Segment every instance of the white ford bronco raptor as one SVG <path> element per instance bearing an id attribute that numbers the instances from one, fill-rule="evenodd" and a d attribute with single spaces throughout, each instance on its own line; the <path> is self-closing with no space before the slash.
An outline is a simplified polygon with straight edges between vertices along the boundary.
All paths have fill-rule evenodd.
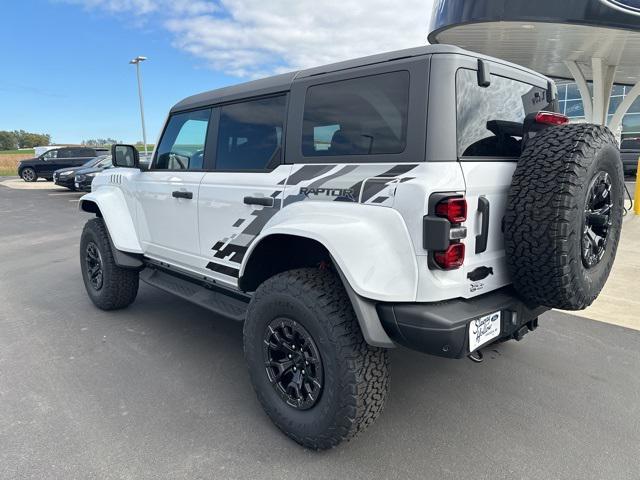
<path id="1" fill-rule="evenodd" d="M 83 229 L 80 250 L 81 270 L 88 295 L 99 309 L 121 309 L 135 301 L 139 279 L 244 324 L 244 351 L 253 386 L 267 414 L 282 431 L 307 448 L 329 448 L 367 428 L 383 410 L 388 389 L 388 349 L 400 345 L 440 357 L 481 359 L 481 349 L 495 342 L 521 338 L 538 326 L 538 316 L 549 308 L 583 309 L 595 299 L 609 275 L 621 230 L 623 197 L 622 166 L 616 141 L 607 127 L 571 123 L 556 112 L 555 86 L 548 78 L 525 68 L 449 46 L 438 45 L 393 52 L 277 76 L 195 95 L 178 103 L 171 110 L 148 168 L 141 168 L 135 147 L 117 144 L 111 149 L 115 168 L 96 176 L 90 193 L 81 198 L 79 209 L 96 215 Z"/>

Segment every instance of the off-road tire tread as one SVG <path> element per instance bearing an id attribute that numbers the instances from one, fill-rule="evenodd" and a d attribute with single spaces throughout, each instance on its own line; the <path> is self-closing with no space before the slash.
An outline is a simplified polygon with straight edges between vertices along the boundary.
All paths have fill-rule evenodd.
<path id="1" fill-rule="evenodd" d="M 342 400 L 340 408 L 334 415 L 334 424 L 325 434 L 313 437 L 305 436 L 297 436 L 292 433 L 291 419 L 276 415 L 260 392 L 256 390 L 259 400 L 273 421 L 281 430 L 295 441 L 306 447 L 317 450 L 331 448 L 343 441 L 352 439 L 374 423 L 384 408 L 389 388 L 389 362 L 387 350 L 368 345 L 364 339 L 350 301 L 338 276 L 327 270 L 305 268 L 283 272 L 267 280 L 258 288 L 248 313 L 248 318 L 258 313 L 252 309 L 259 307 L 261 298 L 266 297 L 274 293 L 287 293 L 301 301 L 312 311 L 320 313 L 316 320 L 327 322 L 330 340 L 339 346 L 339 355 L 341 362 L 340 381 L 341 385 L 339 395 Z M 245 346 L 263 340 L 245 333 Z"/>
<path id="2" fill-rule="evenodd" d="M 108 231 L 103 219 L 96 217 L 86 222 L 83 231 L 83 238 L 86 232 L 93 232 L 96 237 L 98 246 L 103 260 L 103 269 L 104 269 L 102 293 L 99 297 L 90 296 L 95 305 L 102 310 L 113 310 L 122 309 L 130 305 L 136 298 L 139 285 L 139 272 L 134 269 L 130 269 L 119 267 L 115 262 L 109 237 Z M 85 269 L 83 257 L 84 253 L 81 247 L 81 268 Z M 92 287 L 86 286 L 87 290 Z"/>
<path id="3" fill-rule="evenodd" d="M 511 277 L 516 290 L 525 298 L 533 303 L 550 307 L 571 310 L 583 309 L 592 303 L 599 292 L 587 292 L 579 276 L 580 269 L 573 262 L 581 262 L 580 231 L 576 231 L 572 218 L 584 215 L 579 193 L 586 178 L 586 172 L 593 161 L 596 152 L 607 144 L 617 145 L 614 136 L 607 127 L 589 124 L 571 124 L 547 129 L 528 141 L 514 174 L 509 192 L 504 223 L 504 233 L 506 256 Z M 609 240 L 614 246 L 605 269 L 608 276 L 615 257 L 619 236 L 619 228 L 615 237 Z"/>

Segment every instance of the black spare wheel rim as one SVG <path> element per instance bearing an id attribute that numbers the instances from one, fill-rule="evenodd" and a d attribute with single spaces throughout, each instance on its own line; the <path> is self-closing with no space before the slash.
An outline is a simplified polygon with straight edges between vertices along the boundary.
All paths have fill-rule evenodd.
<path id="1" fill-rule="evenodd" d="M 277 318 L 268 324 L 264 334 L 263 354 L 267 376 L 273 387 L 287 404 L 296 409 L 307 410 L 316 404 L 321 395 L 323 387 L 323 368 L 320 353 L 313 339 L 307 330 L 300 324 L 292 320 L 284 318 Z"/>
<path id="2" fill-rule="evenodd" d="M 89 281 L 92 287 L 98 292 L 103 287 L 103 260 L 97 245 L 93 242 L 89 242 L 86 247 L 85 256 L 86 269 Z"/>
<path id="3" fill-rule="evenodd" d="M 585 205 L 582 241 L 582 261 L 584 266 L 588 269 L 593 267 L 598 264 L 605 254 L 609 231 L 612 224 L 611 213 L 613 204 L 611 191 L 612 185 L 610 175 L 603 171 L 599 171 L 593 178 L 588 188 Z"/>

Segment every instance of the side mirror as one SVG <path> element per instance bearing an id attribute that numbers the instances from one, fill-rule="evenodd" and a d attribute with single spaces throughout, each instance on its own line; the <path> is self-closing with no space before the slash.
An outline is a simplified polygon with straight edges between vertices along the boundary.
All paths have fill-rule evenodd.
<path id="1" fill-rule="evenodd" d="M 137 149 L 133 145 L 115 144 L 111 148 L 112 162 L 113 166 L 117 167 L 134 168 L 139 168 L 139 154 Z"/>

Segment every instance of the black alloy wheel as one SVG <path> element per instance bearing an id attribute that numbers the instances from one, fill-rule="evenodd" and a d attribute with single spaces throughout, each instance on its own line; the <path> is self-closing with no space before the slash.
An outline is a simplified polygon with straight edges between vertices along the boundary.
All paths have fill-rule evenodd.
<path id="1" fill-rule="evenodd" d="M 585 267 L 589 269 L 598 264 L 605 254 L 609 230 L 612 224 L 611 213 L 613 202 L 611 191 L 612 188 L 611 179 L 608 173 L 600 170 L 594 177 L 590 184 L 587 192 L 584 216 L 582 243 L 582 260 Z"/>
<path id="2" fill-rule="evenodd" d="M 98 292 L 103 287 L 103 260 L 97 245 L 93 242 L 89 242 L 86 247 L 85 252 L 85 266 L 88 278 L 92 287 Z"/>
<path id="3" fill-rule="evenodd" d="M 314 406 L 320 397 L 323 386 L 323 368 L 321 356 L 315 342 L 307 330 L 297 322 L 286 318 L 278 318 L 269 323 L 265 329 L 263 353 L 265 363 L 266 373 L 270 382 L 283 400 L 290 406 L 296 409 L 305 410 Z"/>
<path id="4" fill-rule="evenodd" d="M 37 180 L 37 176 L 34 169 L 29 167 L 22 169 L 21 176 L 21 178 L 26 182 L 33 182 Z"/>

